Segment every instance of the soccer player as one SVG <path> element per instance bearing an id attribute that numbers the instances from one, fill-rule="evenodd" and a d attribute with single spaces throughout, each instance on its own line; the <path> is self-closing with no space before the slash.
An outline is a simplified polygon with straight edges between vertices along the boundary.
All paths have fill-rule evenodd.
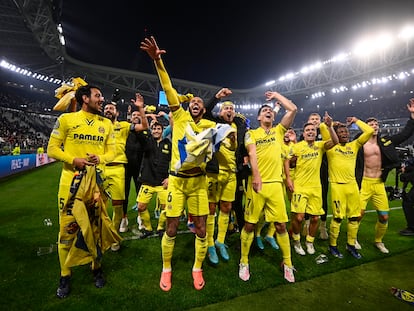
<path id="1" fill-rule="evenodd" d="M 47 152 L 49 157 L 63 162 L 63 166 L 60 179 L 58 195 L 59 215 L 59 222 L 60 226 L 58 238 L 58 252 L 61 272 L 60 283 L 56 293 L 59 298 L 67 297 L 70 292 L 71 267 L 65 263 L 73 244 L 77 231 L 67 224 L 77 224 L 72 214 L 63 212 L 70 193 L 70 188 L 74 175 L 74 170 L 84 170 L 87 165 L 104 165 L 111 162 L 115 156 L 115 141 L 112 123 L 101 115 L 104 100 L 100 88 L 90 85 L 79 87 L 75 95 L 76 100 L 81 106 L 81 110 L 73 113 L 64 113 L 58 119 L 50 136 Z M 95 286 L 101 288 L 105 284 L 100 261 L 94 260 L 91 265 L 95 281 Z"/>
<path id="2" fill-rule="evenodd" d="M 275 118 L 275 113 L 270 105 L 265 104 L 259 109 L 257 120 L 259 121 L 260 127 L 256 129 L 250 130 L 245 134 L 245 145 L 247 149 L 252 172 L 252 174 L 249 178 L 246 195 L 245 218 L 245 224 L 240 234 L 241 244 L 241 257 L 239 267 L 239 278 L 246 282 L 250 278 L 249 261 L 249 257 L 250 248 L 254 238 L 254 230 L 256 225 L 263 210 L 264 210 L 266 222 L 274 223 L 276 227 L 276 238 L 282 252 L 283 260 L 282 264 L 285 279 L 289 282 L 294 282 L 294 268 L 292 264 L 289 236 L 286 229 L 286 224 L 288 220 L 284 196 L 284 189 L 282 173 L 282 152 L 283 136 L 287 129 L 291 126 L 297 111 L 296 105 L 285 97 L 277 92 L 268 91 L 265 94 L 267 100 L 277 100 L 286 111 L 279 124 L 272 126 Z"/>
<path id="3" fill-rule="evenodd" d="M 147 207 L 153 196 L 157 195 L 160 205 L 161 212 L 157 229 L 159 235 L 165 231 L 163 223 L 165 220 L 165 207 L 167 200 L 167 189 L 168 185 L 169 169 L 171 158 L 171 141 L 167 138 L 162 138 L 163 126 L 160 122 L 155 121 L 151 123 L 151 132 L 147 132 L 140 140 L 144 153 L 143 162 L 139 177 L 141 183 L 141 187 L 138 194 L 137 199 L 138 212 L 142 220 L 144 237 L 151 235 L 153 230 L 150 219 L 150 215 Z"/>
<path id="4" fill-rule="evenodd" d="M 371 200 L 377 212 L 378 219 L 375 225 L 375 232 L 374 245 L 383 253 L 389 253 L 382 240 L 387 230 L 388 226 L 389 210 L 388 197 L 385 188 L 385 184 L 389 171 L 394 168 L 400 167 L 401 161 L 395 149 L 395 147 L 409 138 L 414 132 L 414 99 L 410 99 L 407 108 L 410 113 L 410 118 L 402 131 L 396 135 L 390 136 L 383 136 L 379 135 L 379 124 L 377 118 L 370 118 L 366 120 L 366 123 L 373 128 L 374 132 L 372 136 L 363 146 L 359 154 L 361 161 L 357 162 L 362 164 L 358 167 L 363 176 L 360 190 L 361 208 L 361 214 L 359 221 L 360 223 L 364 215 L 367 203 Z M 360 244 L 356 241 L 356 247 L 361 248 Z"/>
<path id="5" fill-rule="evenodd" d="M 208 247 L 208 257 L 211 263 L 218 264 L 218 258 L 215 247 L 217 247 L 221 256 L 226 262 L 230 259 L 224 242 L 228 228 L 232 205 L 236 197 L 237 187 L 237 176 L 238 168 L 243 160 L 243 157 L 247 157 L 247 152 L 244 146 L 244 135 L 246 131 L 246 118 L 240 114 L 236 114 L 233 102 L 229 101 L 222 102 L 220 108 L 218 116 L 213 116 L 212 109 L 219 100 L 231 94 L 231 90 L 223 87 L 206 106 L 206 111 L 205 118 L 213 120 L 218 123 L 226 123 L 236 129 L 236 135 L 228 138 L 221 144 L 216 156 L 218 164 L 218 173 L 216 183 L 209 181 L 209 191 L 213 192 L 212 196 L 215 202 L 210 201 L 210 213 L 207 219 Z M 215 242 L 214 241 L 215 213 L 217 200 L 219 203 L 217 238 Z"/>
<path id="6" fill-rule="evenodd" d="M 309 255 L 315 254 L 314 241 L 320 215 L 325 214 L 322 205 L 322 188 L 320 180 L 320 175 L 322 159 L 325 152 L 335 146 L 338 142 L 338 138 L 332 126 L 333 125 L 332 118 L 325 112 L 324 123 L 320 126 L 327 126 L 330 136 L 330 140 L 324 141 L 316 141 L 317 129 L 313 123 L 306 123 L 303 128 L 303 134 L 304 140 L 292 145 L 290 152 L 284 163 L 284 170 L 286 173 L 286 183 L 289 190 L 292 194 L 291 205 L 291 223 L 293 243 L 294 249 L 297 254 L 304 256 L 306 254 L 302 247 L 300 240 L 300 232 L 305 213 L 309 215 L 310 219 L 310 223 L 305 245 Z M 290 175 L 290 160 L 295 158 L 295 173 L 292 179 Z"/>
<path id="7" fill-rule="evenodd" d="M 345 217 L 347 220 L 347 250 L 354 258 L 358 259 L 362 257 L 355 248 L 355 243 L 359 226 L 358 219 L 360 215 L 360 202 L 358 185 L 356 179 L 355 171 L 357 154 L 362 145 L 366 143 L 372 135 L 374 131 L 369 125 L 355 117 L 347 117 L 347 124 L 339 124 L 336 128 L 336 133 L 340 142 L 333 148 L 326 151 L 328 162 L 329 179 L 331 188 L 331 203 L 333 215 L 333 219 L 330 224 L 329 243 L 329 250 L 332 255 L 338 258 L 343 258 L 342 253 L 338 250 L 337 241 L 340 231 L 341 222 Z M 356 139 L 350 142 L 350 135 L 348 126 L 354 123 L 364 132 Z"/>
<path id="8" fill-rule="evenodd" d="M 104 108 L 104 116 L 111 120 L 114 128 L 114 133 L 116 141 L 116 155 L 113 161 L 106 164 L 105 173 L 109 187 L 107 190 L 109 192 L 112 203 L 113 213 L 112 220 L 114 228 L 119 231 L 121 222 L 124 216 L 123 209 L 123 205 L 125 198 L 125 166 L 127 162 L 127 159 L 125 151 L 125 144 L 130 131 L 142 131 L 148 129 L 148 120 L 144 117 L 141 124 L 130 123 L 126 121 L 118 121 L 119 114 L 116 102 L 108 102 Z M 142 95 L 136 92 L 136 99 L 132 101 L 137 108 L 138 108 L 141 115 L 145 115 L 144 106 L 144 100 Z M 115 243 L 111 248 L 112 251 L 118 251 L 120 247 L 120 243 Z"/>
<path id="9" fill-rule="evenodd" d="M 206 178 L 205 173 L 205 162 L 186 163 L 184 167 L 176 166 L 180 161 L 179 143 L 191 139 L 189 130 L 199 134 L 204 129 L 198 125 L 193 116 L 197 115 L 196 119 L 201 118 L 204 111 L 204 101 L 199 97 L 192 97 L 189 103 L 189 111 L 184 110 L 180 103 L 177 91 L 173 87 L 169 76 L 160 57 L 167 51 L 160 50 L 154 37 L 150 37 L 141 42 L 140 48 L 148 53 L 155 65 L 162 87 L 166 94 L 169 107 L 173 117 L 174 123 L 172 139 L 172 158 L 168 189 L 168 197 L 166 210 L 167 222 L 167 229 L 162 238 L 161 242 L 163 267 L 160 280 L 160 288 L 164 291 L 171 290 L 172 268 L 171 262 L 173 254 L 179 221 L 186 204 L 191 215 L 195 226 L 195 258 L 192 270 L 193 284 L 196 290 L 204 289 L 205 283 L 203 276 L 202 265 L 207 252 L 206 220 L 209 211 Z"/>
<path id="10" fill-rule="evenodd" d="M 326 241 L 329 237 L 326 223 L 328 210 L 328 188 L 329 184 L 328 179 L 328 166 L 326 153 L 325 153 L 322 160 L 320 175 L 322 188 L 322 205 L 324 213 L 320 218 L 320 222 L 319 229 L 320 233 L 319 238 Z M 321 117 L 318 113 L 314 112 L 309 115 L 307 123 L 311 123 L 315 125 L 317 129 L 317 135 L 316 140 L 322 140 L 322 135 L 320 131 Z M 309 229 L 310 220 L 309 215 L 305 214 L 305 221 L 303 225 L 302 235 L 306 237 L 308 233 Z M 300 140 L 303 140 L 303 136 L 302 136 Z"/>

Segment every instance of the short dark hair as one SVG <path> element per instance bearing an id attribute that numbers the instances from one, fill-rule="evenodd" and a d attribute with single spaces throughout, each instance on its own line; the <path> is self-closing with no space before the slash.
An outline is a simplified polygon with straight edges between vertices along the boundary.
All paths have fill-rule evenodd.
<path id="1" fill-rule="evenodd" d="M 81 98 L 85 95 L 88 97 L 92 96 L 91 95 L 91 89 L 96 88 L 94 89 L 102 90 L 98 87 L 93 85 L 88 85 L 90 84 L 83 86 L 82 86 L 77 89 L 75 94 L 75 98 L 78 104 L 81 105 L 83 104 L 83 98 Z"/>
<path id="2" fill-rule="evenodd" d="M 304 130 L 306 126 L 307 127 L 309 125 L 315 126 L 314 125 L 314 124 L 310 122 L 306 122 L 303 126 L 303 128 Z"/>
<path id="3" fill-rule="evenodd" d="M 378 123 L 378 119 L 377 119 L 374 117 L 370 117 L 366 119 L 365 123 L 372 122 L 373 121 Z"/>
<path id="4" fill-rule="evenodd" d="M 163 130 L 164 128 L 164 127 L 160 122 L 156 121 L 151 124 L 151 129 L 156 126 L 160 126 Z"/>
<path id="5" fill-rule="evenodd" d="M 273 111 L 273 109 L 270 105 L 266 104 L 263 104 L 259 109 L 258 114 L 256 115 L 260 115 L 260 114 L 264 107 L 265 109 L 267 107 L 272 109 Z"/>

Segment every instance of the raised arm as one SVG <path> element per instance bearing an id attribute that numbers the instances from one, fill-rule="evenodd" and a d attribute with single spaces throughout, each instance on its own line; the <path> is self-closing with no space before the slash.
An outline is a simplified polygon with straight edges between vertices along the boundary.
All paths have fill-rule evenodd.
<path id="1" fill-rule="evenodd" d="M 223 98 L 232 94 L 232 91 L 228 88 L 221 88 L 205 105 L 205 110 L 206 110 L 205 114 L 209 116 L 212 116 L 212 111 L 217 103 Z"/>
<path id="2" fill-rule="evenodd" d="M 276 99 L 286 111 L 285 115 L 281 118 L 280 124 L 284 126 L 286 129 L 290 127 L 291 127 L 292 124 L 294 119 L 297 112 L 297 106 L 290 100 L 285 97 L 279 93 L 274 91 L 267 91 L 265 94 L 266 100 L 270 101 L 268 100 Z"/>
<path id="3" fill-rule="evenodd" d="M 330 139 L 326 142 L 324 146 L 326 151 L 330 149 L 337 144 L 338 144 L 339 140 L 335 130 L 334 131 L 333 124 L 333 120 L 331 116 L 329 115 L 327 111 L 325 111 L 324 120 L 324 125 L 326 126 L 330 136 Z"/>
<path id="4" fill-rule="evenodd" d="M 357 138 L 358 142 L 362 145 L 364 144 L 370 139 L 374 132 L 374 129 L 371 127 L 366 123 L 359 119 L 355 117 L 347 117 L 346 123 L 347 121 L 347 126 L 349 126 L 354 123 L 362 130 L 362 134 Z"/>
<path id="5" fill-rule="evenodd" d="M 410 98 L 408 105 L 407 103 L 407 108 L 410 113 L 410 117 L 407 122 L 405 126 L 401 132 L 397 134 L 391 136 L 391 138 L 390 138 L 394 145 L 398 145 L 405 141 L 409 138 L 414 134 L 414 98 Z"/>
<path id="6" fill-rule="evenodd" d="M 145 130 L 149 128 L 148 120 L 145 115 L 144 105 L 144 101 L 143 96 L 139 93 L 135 93 L 136 97 L 135 100 L 131 99 L 131 102 L 137 107 L 140 114 L 142 116 L 140 124 L 136 124 L 132 123 L 131 126 L 131 130 L 138 131 L 136 132 Z"/>
<path id="7" fill-rule="evenodd" d="M 177 110 L 180 106 L 180 103 L 177 91 L 173 88 L 171 80 L 165 68 L 161 58 L 161 55 L 166 53 L 166 51 L 159 48 L 155 39 L 152 35 L 150 38 L 146 38 L 141 42 L 140 49 L 147 52 L 147 53 L 154 61 L 161 85 L 166 94 L 167 99 L 170 110 L 173 111 Z"/>

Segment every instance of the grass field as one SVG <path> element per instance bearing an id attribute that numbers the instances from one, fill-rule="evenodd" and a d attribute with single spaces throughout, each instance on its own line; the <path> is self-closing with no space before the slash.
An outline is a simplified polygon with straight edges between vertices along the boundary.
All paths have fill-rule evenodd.
<path id="1" fill-rule="evenodd" d="M 0 302 L 7 310 L 134 310 L 188 310 L 194 308 L 206 310 L 323 310 L 366 310 L 413 309 L 409 305 L 395 299 L 389 292 L 391 285 L 413 291 L 414 287 L 414 238 L 399 236 L 398 231 L 406 226 L 400 200 L 391 201 L 392 208 L 389 229 L 384 241 L 391 254 L 384 255 L 373 246 L 374 226 L 376 219 L 376 213 L 367 213 L 360 228 L 359 241 L 362 246 L 362 259 L 356 260 L 345 252 L 345 228 L 343 224 L 338 246 L 344 254 L 344 259 L 340 260 L 328 255 L 329 262 L 317 265 L 314 258 L 321 253 L 327 254 L 327 241 L 315 240 L 316 254 L 301 257 L 292 251 L 292 259 L 297 271 L 295 284 L 286 284 L 279 266 L 282 259 L 280 251 L 273 251 L 268 244 L 262 253 L 253 248 L 250 256 L 251 280 L 245 283 L 238 278 L 238 264 L 240 256 L 239 234 L 230 235 L 226 241 L 229 246 L 230 262 L 221 262 L 215 268 L 206 262 L 203 267 L 206 286 L 201 292 L 193 289 L 191 271 L 194 254 L 194 236 L 190 233 L 184 233 L 177 236 L 173 260 L 173 288 L 168 294 L 159 290 L 159 279 L 161 268 L 160 238 L 136 239 L 131 230 L 123 235 L 125 239 L 119 252 L 114 253 L 110 251 L 104 254 L 103 266 L 108 284 L 102 289 L 96 289 L 88 266 L 75 267 L 73 271 L 71 295 L 63 301 L 55 297 L 59 276 L 59 265 L 56 251 L 44 256 L 37 256 L 37 248 L 55 244 L 58 230 L 58 215 L 56 198 L 60 169 L 59 162 L 44 167 L 0 182 L 0 194 L 1 202 L 0 215 L 1 231 L 0 238 L 2 250 L 0 254 L 1 295 Z M 136 212 L 129 211 L 130 228 L 135 226 Z M 52 226 L 44 226 L 44 218 L 52 220 Z M 135 200 L 135 194 L 130 194 L 130 207 Z M 182 222 L 182 231 L 186 228 Z"/>

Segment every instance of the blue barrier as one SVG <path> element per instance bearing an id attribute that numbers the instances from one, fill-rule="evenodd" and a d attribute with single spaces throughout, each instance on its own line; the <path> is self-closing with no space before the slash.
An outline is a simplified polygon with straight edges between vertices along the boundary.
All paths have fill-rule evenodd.
<path id="1" fill-rule="evenodd" d="M 41 154 L 32 154 L 14 155 L 0 156 L 0 177 L 1 178 L 32 169 L 55 161 L 54 159 L 48 157 L 46 153 Z"/>

